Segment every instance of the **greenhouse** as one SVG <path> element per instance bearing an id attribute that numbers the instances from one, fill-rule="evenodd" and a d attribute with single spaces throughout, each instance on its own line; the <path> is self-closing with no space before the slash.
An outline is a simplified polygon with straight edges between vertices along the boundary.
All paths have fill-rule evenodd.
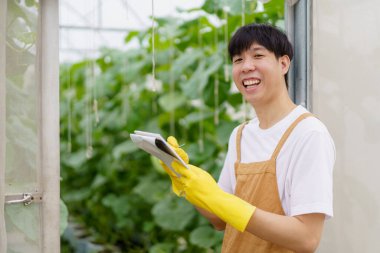
<path id="1" fill-rule="evenodd" d="M 379 189 L 377 179 L 380 175 L 375 159 L 380 148 L 380 117 L 376 108 L 380 107 L 380 89 L 378 85 L 380 27 L 379 2 L 374 0 L 350 1 L 328 0 L 206 0 L 188 1 L 150 0 L 143 1 L 121 0 L 0 0 L 0 206 L 0 253 L 103 252 L 153 253 L 326 252 L 378 252 L 380 248 Z M 307 134 L 301 135 L 307 121 L 314 126 Z"/>

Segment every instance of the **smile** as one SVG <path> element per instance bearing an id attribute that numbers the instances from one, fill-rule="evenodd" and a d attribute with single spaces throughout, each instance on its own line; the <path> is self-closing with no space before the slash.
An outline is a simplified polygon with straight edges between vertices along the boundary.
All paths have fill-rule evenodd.
<path id="1" fill-rule="evenodd" d="M 256 86 L 260 84 L 261 82 L 261 80 L 259 79 L 246 79 L 248 80 L 243 80 L 243 82 L 242 82 L 244 87 L 246 88 Z"/>

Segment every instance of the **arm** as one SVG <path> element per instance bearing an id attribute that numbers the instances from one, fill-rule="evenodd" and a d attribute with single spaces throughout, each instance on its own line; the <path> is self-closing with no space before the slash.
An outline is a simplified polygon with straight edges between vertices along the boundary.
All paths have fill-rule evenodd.
<path id="1" fill-rule="evenodd" d="M 216 230 L 221 231 L 225 229 L 226 223 L 217 216 L 214 214 L 203 209 L 199 207 L 195 206 L 195 207 L 199 213 L 207 219 L 209 220 L 209 221 L 213 226 Z"/>
<path id="2" fill-rule="evenodd" d="M 294 158 L 292 162 L 292 202 L 294 207 L 305 205 L 304 200 L 306 196 L 309 203 L 325 203 L 332 200 L 332 169 L 334 165 L 335 157 L 335 149 L 331 138 L 327 131 L 310 131 L 299 139 L 293 153 Z M 255 213 L 250 219 L 246 228 L 247 231 L 259 237 L 291 249 L 297 252 L 314 252 L 319 244 L 325 219 L 325 215 L 332 215 L 332 211 L 326 205 L 322 206 L 314 206 L 301 211 L 293 210 L 294 213 L 310 212 L 314 210 L 314 213 L 305 214 L 291 217 L 287 216 L 281 216 L 273 214 L 257 209 Z"/>
<path id="3" fill-rule="evenodd" d="M 306 214 L 292 217 L 279 215 L 267 212 L 257 208 L 255 212 L 251 217 L 246 228 L 246 231 L 266 240 L 290 249 L 296 252 L 314 252 L 319 244 L 323 228 L 325 217 L 325 215 L 320 213 Z"/>
<path id="4" fill-rule="evenodd" d="M 189 170 L 176 163 L 172 163 L 173 168 L 182 175 L 181 180 L 184 186 L 185 195 L 187 200 L 194 205 L 213 213 L 222 220 L 234 227 L 241 232 L 246 231 L 266 240 L 298 252 L 314 252 L 319 243 L 325 218 L 324 214 L 308 214 L 291 217 L 271 213 L 261 210 L 232 194 L 227 193 L 220 189 L 213 178 L 205 171 L 195 166 L 191 165 Z"/>
<path id="5" fill-rule="evenodd" d="M 292 217 L 279 215 L 264 211 L 257 208 L 247 225 L 246 231 L 259 237 L 266 240 L 298 252 L 314 252 L 319 244 L 323 228 L 325 217 L 325 215 L 317 213 L 301 215 Z M 216 230 L 225 230 L 226 223 L 217 216 L 201 208 L 196 207 L 199 213 L 209 220 Z"/>

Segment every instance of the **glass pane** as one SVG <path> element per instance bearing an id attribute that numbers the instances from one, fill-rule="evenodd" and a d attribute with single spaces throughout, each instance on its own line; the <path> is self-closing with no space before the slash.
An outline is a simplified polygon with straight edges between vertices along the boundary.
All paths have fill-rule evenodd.
<path id="1" fill-rule="evenodd" d="M 7 24 L 6 71 L 6 135 L 7 139 L 6 148 L 6 194 L 37 190 L 37 159 L 38 155 L 37 130 L 37 93 L 38 89 L 37 80 L 37 65 L 36 48 L 38 13 L 38 8 L 35 6 L 27 6 L 21 1 L 8 0 Z"/>
<path id="2" fill-rule="evenodd" d="M 379 183 L 380 173 L 378 162 L 380 147 L 380 87 L 379 83 L 380 57 L 379 43 L 380 39 L 380 1 L 367 0 L 357 1 L 325 0 L 315 0 L 313 4 L 313 97 L 313 110 L 327 125 L 335 141 L 337 156 L 336 165 L 334 171 L 334 210 L 335 216 L 331 221 L 327 221 L 325 231 L 319 252 L 380 252 L 380 242 L 379 238 L 380 224 L 380 204 Z"/>
<path id="3" fill-rule="evenodd" d="M 26 1 L 7 0 L 6 29 L 6 134 L 6 157 L 5 180 L 5 195 L 39 191 L 39 158 L 38 127 L 39 119 L 38 110 L 39 100 L 38 93 L 39 89 L 38 80 L 39 67 L 37 54 L 39 13 L 38 1 L 34 0 Z M 8 242 L 8 252 L 41 252 L 41 231 L 40 204 L 33 204 L 26 206 L 19 204 L 6 205 L 5 214 Z"/>
<path id="4" fill-rule="evenodd" d="M 37 204 L 33 204 L 26 206 L 22 204 L 15 204 L 11 205 L 6 205 L 5 212 L 5 216 L 7 232 L 7 240 L 8 248 L 7 253 L 38 253 L 42 252 L 41 249 L 41 230 L 40 221 L 41 205 Z"/>

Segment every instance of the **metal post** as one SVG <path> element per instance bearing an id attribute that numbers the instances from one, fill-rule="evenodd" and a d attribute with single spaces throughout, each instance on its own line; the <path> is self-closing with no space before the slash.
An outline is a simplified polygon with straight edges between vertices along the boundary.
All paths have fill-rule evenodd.
<path id="1" fill-rule="evenodd" d="M 295 103 L 300 104 L 306 107 L 310 110 L 311 104 L 310 96 L 311 86 L 311 42 L 310 35 L 311 37 L 310 15 L 311 1 L 304 0 L 294 1 L 286 1 L 286 17 L 285 15 L 287 32 L 294 48 L 294 56 L 292 65 L 288 75 L 289 77 L 289 93 Z"/>

